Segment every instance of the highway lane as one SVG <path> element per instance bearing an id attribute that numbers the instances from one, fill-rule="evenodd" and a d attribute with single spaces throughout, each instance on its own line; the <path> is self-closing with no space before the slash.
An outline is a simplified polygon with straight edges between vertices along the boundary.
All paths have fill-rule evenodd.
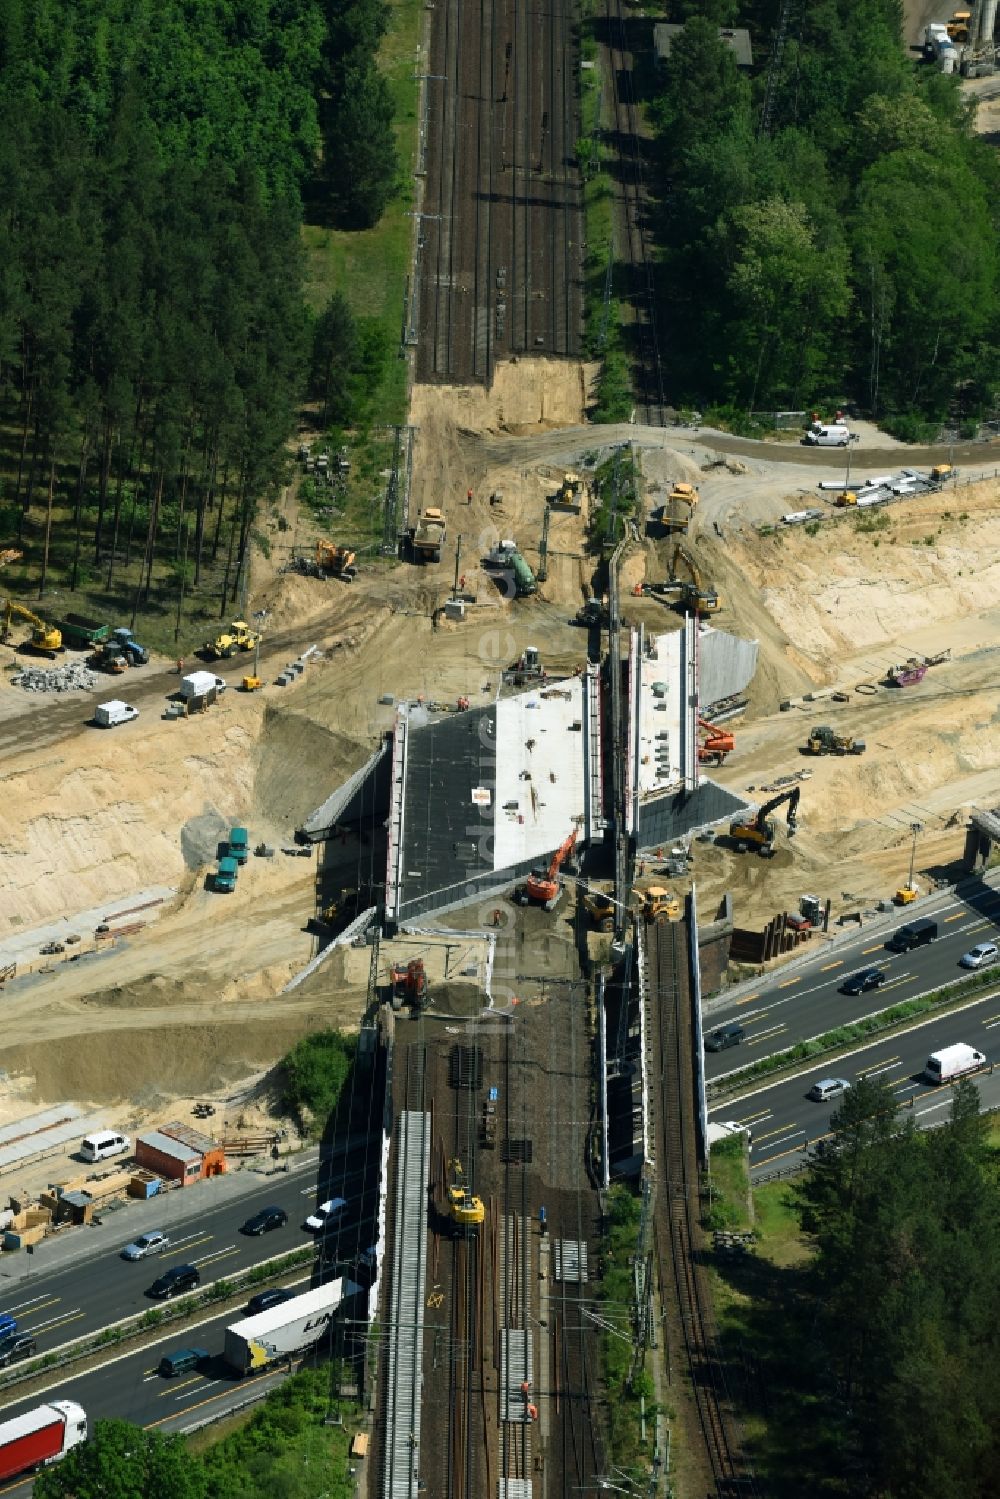
<path id="1" fill-rule="evenodd" d="M 854 1082 L 864 1075 L 886 1079 L 906 1116 L 911 1111 L 919 1128 L 930 1127 L 947 1119 L 953 1093 L 949 1086 L 935 1087 L 924 1081 L 921 1074 L 929 1053 L 961 1040 L 985 1053 L 988 1067 L 975 1078 L 984 1107 L 1000 1107 L 1000 973 L 996 984 L 989 993 L 968 1003 L 960 1011 L 921 1022 L 912 1029 L 860 1047 L 847 1057 L 815 1063 L 795 1076 L 758 1087 L 737 1100 L 721 1103 L 712 1109 L 710 1117 L 714 1122 L 733 1121 L 751 1130 L 751 1168 L 754 1176 L 803 1165 L 806 1150 L 829 1132 L 830 1119 L 841 1100 L 815 1104 L 805 1096 L 816 1081 L 830 1076 Z"/>
<path id="2" fill-rule="evenodd" d="M 183 1190 L 184 1206 L 190 1196 L 190 1215 L 178 1224 L 161 1221 L 158 1210 L 168 1205 L 175 1210 L 176 1193 L 160 1204 L 153 1198 L 139 1212 L 108 1214 L 99 1230 L 80 1229 L 82 1256 L 52 1272 L 30 1273 L 15 1284 L 0 1282 L 0 1310 L 14 1315 L 21 1330 L 35 1334 L 40 1354 L 157 1304 L 146 1297 L 146 1290 L 165 1269 L 181 1263 L 195 1263 L 205 1284 L 250 1268 L 259 1261 L 313 1244 L 313 1238 L 300 1227 L 319 1200 L 336 1195 L 349 1199 L 341 1230 L 343 1257 L 348 1258 L 369 1247 L 376 1208 L 378 1168 L 377 1141 L 368 1150 L 351 1140 L 333 1149 L 320 1164 L 320 1185 L 314 1156 L 300 1169 L 274 1175 L 243 1196 L 212 1203 L 212 1181 Z M 130 1263 L 120 1258 L 121 1247 L 144 1231 L 163 1227 L 172 1241 L 166 1253 Z M 258 1209 L 272 1203 L 285 1209 L 290 1219 L 286 1226 L 257 1237 L 240 1234 L 240 1225 Z M 100 1235 L 100 1249 L 94 1253 L 91 1247 L 95 1235 Z"/>
<path id="3" fill-rule="evenodd" d="M 5 1420 L 55 1399 L 71 1399 L 86 1410 L 91 1431 L 99 1419 L 124 1419 L 141 1426 L 181 1431 L 244 1403 L 250 1384 L 227 1370 L 221 1358 L 225 1328 L 241 1318 L 239 1310 L 206 1318 L 183 1330 L 166 1333 L 145 1347 L 111 1356 L 101 1367 L 63 1379 L 54 1378 L 47 1387 L 4 1407 L 0 1417 Z M 156 1371 L 162 1354 L 190 1346 L 205 1348 L 213 1357 L 202 1371 L 168 1380 Z M 255 1379 L 253 1389 L 264 1394 L 284 1377 L 284 1371 Z M 0 1487 L 0 1495 L 28 1493 L 31 1479 L 22 1479 Z M 293 1282 L 297 1291 L 308 1289 L 308 1273 Z"/>
<path id="4" fill-rule="evenodd" d="M 706 1055 L 706 1075 L 710 1081 L 760 1058 L 963 976 L 968 972 L 958 966 L 960 957 L 977 943 L 1000 937 L 1000 892 L 985 883 L 971 882 L 958 894 L 951 892 L 900 911 L 891 926 L 822 948 L 814 960 L 790 973 L 779 970 L 759 987 L 713 1009 L 704 1019 L 705 1033 L 736 1020 L 747 1030 L 747 1040 L 735 1048 Z M 929 945 L 903 954 L 892 953 L 886 944 L 895 929 L 918 916 L 931 916 L 939 922 L 939 937 Z M 851 998 L 838 991 L 845 978 L 870 965 L 884 969 L 888 980 L 878 989 Z"/>

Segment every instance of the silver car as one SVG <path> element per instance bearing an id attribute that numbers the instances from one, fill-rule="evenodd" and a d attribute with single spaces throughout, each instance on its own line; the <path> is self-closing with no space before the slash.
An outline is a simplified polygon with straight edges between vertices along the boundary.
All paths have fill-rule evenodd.
<path id="1" fill-rule="evenodd" d="M 960 966 L 971 969 L 976 969 L 995 964 L 1000 956 L 1000 950 L 995 943 L 985 942 L 976 945 L 959 959 Z"/>
<path id="2" fill-rule="evenodd" d="M 133 1261 L 156 1255 L 166 1250 L 170 1244 L 170 1240 L 164 1232 L 154 1230 L 141 1235 L 134 1241 L 126 1245 L 121 1252 L 121 1257 L 127 1260 Z"/>

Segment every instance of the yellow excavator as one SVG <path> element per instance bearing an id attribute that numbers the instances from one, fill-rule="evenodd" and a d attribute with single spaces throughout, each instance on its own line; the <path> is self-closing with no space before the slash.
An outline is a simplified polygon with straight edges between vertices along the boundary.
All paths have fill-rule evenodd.
<path id="1" fill-rule="evenodd" d="M 669 566 L 670 584 L 679 588 L 679 601 L 684 608 L 700 614 L 717 613 L 722 604 L 716 590 L 704 584 L 697 564 L 691 552 L 680 541 L 674 547 Z M 691 577 L 689 581 L 679 577 L 677 569 L 681 563 Z"/>
<path id="2" fill-rule="evenodd" d="M 734 821 L 730 826 L 729 835 L 734 842 L 739 853 L 754 850 L 762 857 L 773 857 L 776 831 L 775 824 L 768 815 L 787 801 L 789 807 L 786 816 L 787 835 L 791 839 L 797 830 L 797 811 L 802 788 L 796 786 L 784 791 L 761 806 L 752 818 Z"/>
<path id="3" fill-rule="evenodd" d="M 320 539 L 316 543 L 316 567 L 320 574 L 328 574 L 347 582 L 353 581 L 357 574 L 355 551 Z"/>
<path id="4" fill-rule="evenodd" d="M 63 647 L 61 630 L 45 622 L 23 605 L 8 598 L 4 605 L 3 615 L 2 638 L 5 643 L 9 639 L 12 619 L 16 617 L 25 619 L 33 626 L 31 640 L 31 645 L 33 649 L 53 659 Z"/>
<path id="5" fill-rule="evenodd" d="M 463 1169 L 460 1159 L 454 1158 L 447 1162 L 451 1173 L 451 1182 L 447 1189 L 448 1209 L 452 1221 L 460 1227 L 468 1229 L 479 1228 L 485 1221 L 485 1208 L 481 1198 L 472 1194 L 465 1183 Z"/>

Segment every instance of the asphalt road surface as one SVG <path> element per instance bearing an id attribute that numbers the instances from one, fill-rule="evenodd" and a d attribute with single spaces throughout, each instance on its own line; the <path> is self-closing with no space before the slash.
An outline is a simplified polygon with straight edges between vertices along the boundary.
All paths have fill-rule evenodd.
<path id="1" fill-rule="evenodd" d="M 51 1272 L 36 1274 L 29 1269 L 39 1256 L 24 1261 L 30 1272 L 14 1286 L 0 1281 L 0 1310 L 16 1317 L 19 1330 L 35 1335 L 40 1355 L 156 1304 L 145 1295 L 150 1284 L 168 1268 L 186 1262 L 198 1266 L 203 1285 L 234 1275 L 261 1261 L 310 1245 L 313 1238 L 300 1227 L 322 1196 L 340 1195 L 349 1199 L 342 1233 L 346 1247 L 354 1230 L 361 1236 L 371 1228 L 377 1184 L 377 1152 L 368 1165 L 363 1147 L 353 1152 L 346 1146 L 322 1163 L 324 1190 L 317 1189 L 314 1159 L 306 1172 L 274 1175 L 247 1195 L 211 1207 L 211 1182 L 185 1189 L 192 1199 L 190 1219 L 174 1226 L 160 1222 L 155 1199 L 144 1205 L 144 1213 L 125 1215 L 117 1234 L 114 1215 L 109 1215 L 97 1234 L 85 1229 L 74 1231 L 100 1238 L 101 1249 Z M 130 1263 L 120 1258 L 121 1247 L 145 1231 L 163 1227 L 170 1237 L 170 1248 L 158 1255 Z M 272 1203 L 285 1209 L 290 1219 L 286 1226 L 252 1238 L 239 1232 L 241 1224 L 261 1207 Z"/>
<path id="2" fill-rule="evenodd" d="M 918 1127 L 927 1128 L 946 1121 L 951 1104 L 951 1086 L 935 1087 L 921 1077 L 928 1054 L 961 1040 L 984 1053 L 987 1067 L 975 1077 L 984 1108 L 1000 1106 L 1000 1061 L 1000 970 L 996 985 L 987 993 L 949 1014 L 920 1022 L 910 1030 L 861 1046 L 847 1057 L 815 1063 L 793 1077 L 765 1085 L 737 1100 L 717 1105 L 709 1117 L 715 1122 L 734 1122 L 751 1130 L 751 1173 L 756 1180 L 774 1171 L 802 1167 L 808 1150 L 829 1133 L 831 1116 L 842 1100 L 816 1104 L 805 1096 L 817 1080 L 832 1077 L 854 1082 L 863 1077 L 876 1077 L 889 1082 L 902 1110 L 911 1111 Z"/>
<path id="3" fill-rule="evenodd" d="M 725 1051 L 706 1054 L 706 1073 L 709 1083 L 763 1057 L 969 974 L 958 965 L 962 955 L 979 942 L 1000 940 L 1000 892 L 983 882 L 972 881 L 962 886 L 960 895 L 953 891 L 899 911 L 892 924 L 822 948 L 810 964 L 776 973 L 770 981 L 712 1010 L 703 1023 L 706 1034 L 729 1022 L 738 1021 L 747 1031 L 747 1041 Z M 894 953 L 885 945 L 894 931 L 908 920 L 930 915 L 939 923 L 939 937 L 927 946 L 900 954 Z M 881 987 L 851 998 L 839 992 L 846 977 L 875 965 L 888 975 Z"/>

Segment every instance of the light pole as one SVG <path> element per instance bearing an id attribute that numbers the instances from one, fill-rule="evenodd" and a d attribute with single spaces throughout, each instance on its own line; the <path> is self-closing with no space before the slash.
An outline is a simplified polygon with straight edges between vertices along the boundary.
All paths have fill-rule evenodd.
<path id="1" fill-rule="evenodd" d="M 913 886 L 915 862 L 915 856 L 917 836 L 922 829 L 922 824 L 915 822 L 910 825 L 912 836 L 911 857 L 909 875 L 908 888 L 912 890 Z"/>

